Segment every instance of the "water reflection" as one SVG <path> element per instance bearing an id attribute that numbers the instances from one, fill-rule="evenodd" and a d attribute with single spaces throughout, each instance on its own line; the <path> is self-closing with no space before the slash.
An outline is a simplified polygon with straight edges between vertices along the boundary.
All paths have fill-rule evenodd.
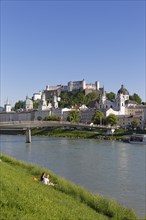
<path id="1" fill-rule="evenodd" d="M 29 155 L 27 156 L 31 155 L 31 150 L 32 146 L 31 143 L 26 143 L 25 148 L 26 146 L 26 153 Z"/>
<path id="2" fill-rule="evenodd" d="M 127 150 L 129 150 L 125 147 L 124 147 L 120 150 L 119 155 L 119 165 L 121 169 L 121 170 L 126 171 L 128 171 L 128 154 Z"/>

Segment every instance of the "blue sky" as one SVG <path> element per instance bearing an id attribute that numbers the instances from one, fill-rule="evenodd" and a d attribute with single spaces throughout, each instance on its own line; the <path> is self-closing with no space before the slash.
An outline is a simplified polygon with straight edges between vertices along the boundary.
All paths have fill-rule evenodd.
<path id="1" fill-rule="evenodd" d="M 112 92 L 116 93 L 123 83 L 130 94 L 136 93 L 141 97 L 143 101 L 146 101 L 145 53 L 145 1 L 141 0 L 101 1 L 46 1 L 25 1 L 1 0 L 1 95 L 1 100 L 0 105 L 3 106 L 8 98 L 13 106 L 18 100 L 25 100 L 26 95 L 32 97 L 33 93 L 41 91 L 46 88 L 46 85 L 54 85 L 61 84 L 65 85 L 71 80 L 76 81 L 85 79 L 87 83 L 93 83 L 98 80 L 102 88 L 103 85 L 107 92 Z"/>

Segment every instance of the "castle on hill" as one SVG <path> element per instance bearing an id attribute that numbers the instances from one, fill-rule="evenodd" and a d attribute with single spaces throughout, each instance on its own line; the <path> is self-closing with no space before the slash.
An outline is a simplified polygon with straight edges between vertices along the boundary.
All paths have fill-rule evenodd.
<path id="1" fill-rule="evenodd" d="M 108 100 L 106 92 L 104 87 L 100 87 L 99 80 L 92 84 L 87 84 L 84 79 L 80 81 L 71 81 L 66 85 L 61 85 L 53 86 L 47 85 L 44 90 L 33 94 L 32 98 L 26 97 L 23 109 L 19 112 L 11 112 L 11 104 L 7 101 L 4 107 L 4 110 L 0 113 L 1 115 L 0 121 L 15 120 L 41 120 L 48 115 L 55 115 L 59 116 L 63 120 L 67 120 L 68 113 L 75 107 L 69 108 L 71 109 L 66 108 L 62 109 L 58 107 L 59 105 L 61 92 L 64 91 L 70 92 L 76 90 L 83 90 L 85 95 L 93 92 L 99 94 L 99 99 L 94 101 L 89 107 L 85 106 L 86 105 L 78 106 L 78 110 L 80 111 L 81 115 L 81 122 L 86 123 L 91 123 L 94 113 L 98 110 L 104 113 L 106 117 L 111 114 L 117 115 L 119 122 L 120 126 L 124 127 L 131 124 L 132 120 L 136 120 L 139 126 L 143 128 L 146 123 L 146 106 L 142 105 L 139 105 L 134 101 L 129 100 L 129 93 L 127 89 L 122 84 L 113 100 Z M 37 111 L 34 108 L 34 102 L 36 101 L 39 103 Z"/>

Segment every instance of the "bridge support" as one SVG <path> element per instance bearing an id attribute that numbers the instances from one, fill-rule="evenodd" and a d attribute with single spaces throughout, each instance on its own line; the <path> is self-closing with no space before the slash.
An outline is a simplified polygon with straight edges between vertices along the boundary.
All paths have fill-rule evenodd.
<path id="1" fill-rule="evenodd" d="M 26 133 L 26 143 L 31 143 L 31 129 L 27 128 Z"/>

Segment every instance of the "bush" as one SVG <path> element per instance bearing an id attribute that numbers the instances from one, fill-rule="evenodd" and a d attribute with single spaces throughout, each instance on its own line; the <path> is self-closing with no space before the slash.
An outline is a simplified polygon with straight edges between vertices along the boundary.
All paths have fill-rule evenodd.
<path id="1" fill-rule="evenodd" d="M 47 121 L 60 121 L 60 117 L 56 115 L 50 115 L 48 116 L 47 116 L 42 120 Z"/>

